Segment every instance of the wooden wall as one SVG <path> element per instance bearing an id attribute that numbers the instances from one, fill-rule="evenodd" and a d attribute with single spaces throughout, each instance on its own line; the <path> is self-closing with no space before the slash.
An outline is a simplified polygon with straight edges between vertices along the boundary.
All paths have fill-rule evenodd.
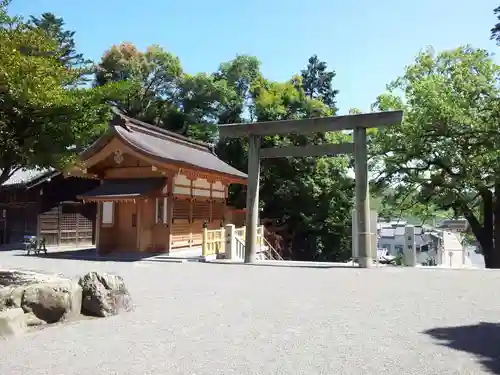
<path id="1" fill-rule="evenodd" d="M 61 175 L 57 175 L 29 189 L 23 186 L 17 187 L 6 187 L 0 191 L 0 243 L 7 243 L 11 244 L 20 243 L 25 235 L 35 235 L 40 234 L 44 236 L 49 245 L 77 245 L 92 244 L 94 238 L 95 216 L 95 205 L 91 204 L 83 205 L 76 200 L 76 196 L 95 187 L 100 182 L 93 180 L 89 180 L 77 178 L 65 178 Z M 70 205 L 62 202 L 74 202 Z"/>
<path id="2" fill-rule="evenodd" d="M 8 186 L 0 190 L 0 244 L 11 244 L 20 243 L 23 239 L 24 235 L 36 235 L 37 217 L 37 200 L 39 193 L 39 189 L 27 189 L 23 187 Z"/>
<path id="3" fill-rule="evenodd" d="M 116 202 L 116 221 L 112 226 L 100 227 L 99 249 L 104 252 L 117 250 L 122 251 L 133 248 L 142 252 L 154 252 L 169 251 L 182 248 L 201 246 L 204 222 L 212 229 L 219 228 L 225 222 L 227 191 L 227 183 L 222 182 L 217 175 L 210 176 L 194 170 L 160 170 L 130 155 L 125 153 L 119 164 L 111 154 L 88 170 L 102 176 L 106 179 L 121 178 L 167 177 L 167 184 L 161 191 L 153 192 L 146 198 L 141 198 L 132 203 L 134 209 L 124 209 L 121 202 Z M 156 221 L 156 198 L 166 198 L 168 214 L 166 223 Z M 136 233 L 134 238 L 133 234 L 120 235 L 125 232 Z M 132 218 L 135 214 L 135 226 L 132 225 Z"/>
<path id="4" fill-rule="evenodd" d="M 220 181 L 208 181 L 207 179 L 198 177 L 194 174 L 186 173 L 179 173 L 174 176 L 173 183 L 173 198 L 172 202 L 173 206 L 170 242 L 170 249 L 201 246 L 202 240 L 203 227 L 206 222 L 210 229 L 215 229 L 220 227 L 225 222 L 227 190 L 227 186 Z"/>
<path id="5" fill-rule="evenodd" d="M 91 246 L 95 241 L 95 205 L 76 202 L 71 203 L 61 203 L 57 206 L 49 210 L 38 215 L 39 227 L 39 232 L 40 236 L 45 238 L 47 245 L 68 246 Z"/>
<path id="6" fill-rule="evenodd" d="M 77 200 L 76 196 L 92 189 L 96 187 L 100 182 L 95 180 L 72 177 L 66 178 L 61 174 L 44 183 L 39 185 L 40 205 L 38 217 L 40 236 L 45 237 L 47 245 L 72 246 L 91 246 L 95 241 L 95 227 L 96 205 L 92 203 L 83 203 Z"/>
<path id="7" fill-rule="evenodd" d="M 164 191 L 167 196 L 159 196 L 160 199 L 167 198 L 167 206 L 168 216 L 167 223 L 156 222 L 156 197 L 150 197 L 146 199 L 139 199 L 134 202 L 114 202 L 114 220 L 112 225 L 101 225 L 100 231 L 99 250 L 104 253 L 116 251 L 166 252 L 181 248 L 201 246 L 204 222 L 208 225 L 209 229 L 216 229 L 223 225 L 226 212 L 226 205 L 225 200 L 220 198 L 214 199 L 207 197 L 192 197 L 185 195 L 177 195 L 173 196 Z M 135 220 L 131 219 L 135 214 Z"/>

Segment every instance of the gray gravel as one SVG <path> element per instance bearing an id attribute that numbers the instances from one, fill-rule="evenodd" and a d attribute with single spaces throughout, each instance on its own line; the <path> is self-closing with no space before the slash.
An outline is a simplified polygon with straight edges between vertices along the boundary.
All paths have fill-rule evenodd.
<path id="1" fill-rule="evenodd" d="M 52 327 L 10 341 L 0 341 L 0 374 L 60 375 L 83 374 L 259 374 L 326 374 L 330 375 L 359 374 L 403 375 L 408 374 L 465 374 L 500 373 L 500 299 L 497 292 L 500 284 L 500 272 L 485 270 L 440 270 L 385 268 L 368 270 L 333 268 L 274 267 L 189 263 L 143 262 L 128 263 L 77 261 L 15 256 L 4 251 L 0 256 L 0 267 L 19 267 L 79 275 L 91 270 L 113 272 L 124 276 L 136 305 L 136 311 L 112 318 L 80 321 Z"/>

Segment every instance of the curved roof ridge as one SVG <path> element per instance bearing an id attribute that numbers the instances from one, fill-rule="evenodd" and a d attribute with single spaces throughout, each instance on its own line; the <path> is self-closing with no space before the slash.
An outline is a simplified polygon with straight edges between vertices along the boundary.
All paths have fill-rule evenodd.
<path id="1" fill-rule="evenodd" d="M 112 120 L 112 124 L 120 125 L 125 127 L 130 123 L 137 126 L 137 127 L 147 129 L 154 132 L 185 142 L 191 145 L 200 146 L 206 148 L 208 152 L 210 148 L 210 144 L 201 141 L 195 140 L 177 133 L 173 132 L 151 124 L 144 122 L 128 116 L 124 114 L 114 107 L 112 110 L 120 119 L 125 121 L 116 121 L 116 118 Z"/>

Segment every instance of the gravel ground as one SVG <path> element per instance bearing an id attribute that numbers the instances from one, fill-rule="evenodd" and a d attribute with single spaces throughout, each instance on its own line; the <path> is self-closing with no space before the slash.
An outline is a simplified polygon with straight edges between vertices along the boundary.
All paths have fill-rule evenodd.
<path id="1" fill-rule="evenodd" d="M 92 270 L 118 273 L 125 278 L 136 305 L 135 311 L 111 318 L 86 320 L 56 326 L 28 334 L 24 337 L 0 342 L 0 374 L 48 374 L 52 375 L 93 374 L 257 374 L 323 374 L 327 375 L 362 374 L 404 375 L 409 374 L 467 374 L 500 373 L 500 299 L 497 294 L 500 276 L 496 271 L 474 270 L 444 270 L 385 268 L 366 270 L 338 268 L 275 267 L 193 263 L 175 263 L 146 261 L 125 263 L 64 260 L 16 256 L 10 251 L 0 254 L 0 267 L 18 267 L 76 275 Z"/>

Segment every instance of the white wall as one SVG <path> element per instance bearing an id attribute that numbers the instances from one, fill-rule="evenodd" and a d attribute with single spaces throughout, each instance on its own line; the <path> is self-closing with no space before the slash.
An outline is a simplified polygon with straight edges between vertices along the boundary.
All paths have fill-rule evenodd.
<path id="1" fill-rule="evenodd" d="M 387 248 L 392 256 L 396 256 L 400 255 L 396 249 L 396 246 L 401 246 L 401 250 L 403 250 L 405 245 L 405 239 L 404 235 L 398 235 L 391 238 L 392 237 L 383 237 L 379 238 L 378 245 L 379 248 Z"/>
<path id="2" fill-rule="evenodd" d="M 443 231 L 443 244 L 442 248 L 438 252 L 438 264 L 445 267 L 456 268 L 460 268 L 466 266 L 470 266 L 471 262 L 461 242 L 461 237 L 459 233 L 448 231 Z"/>

